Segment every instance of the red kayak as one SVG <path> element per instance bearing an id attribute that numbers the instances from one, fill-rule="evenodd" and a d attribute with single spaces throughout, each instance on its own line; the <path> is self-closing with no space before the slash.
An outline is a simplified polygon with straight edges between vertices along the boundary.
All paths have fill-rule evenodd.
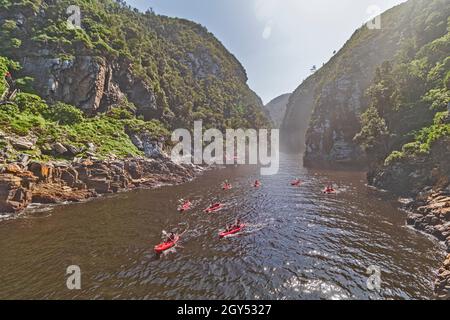
<path id="1" fill-rule="evenodd" d="M 261 185 L 262 184 L 258 181 L 255 181 L 254 186 L 255 188 L 259 188 Z"/>
<path id="2" fill-rule="evenodd" d="M 325 189 L 324 188 L 323 193 L 328 194 L 335 194 L 336 192 L 336 190 L 334 189 Z"/>
<path id="3" fill-rule="evenodd" d="M 230 184 L 226 184 L 223 186 L 223 190 L 228 190 L 232 189 L 232 185 Z"/>
<path id="4" fill-rule="evenodd" d="M 182 206 L 180 206 L 178 210 L 181 212 L 183 212 L 189 210 L 190 210 L 190 209 L 192 205 L 192 203 L 188 201 L 189 202 L 185 202 Z"/>
<path id="5" fill-rule="evenodd" d="M 301 181 L 300 180 L 296 180 L 291 182 L 291 186 L 300 186 L 301 185 Z"/>
<path id="6" fill-rule="evenodd" d="M 215 204 L 204 210 L 205 213 L 210 213 L 218 211 L 224 207 L 224 205 L 222 204 L 216 203 L 218 204 Z"/>
<path id="7" fill-rule="evenodd" d="M 241 231 L 245 226 L 246 225 L 242 224 L 238 227 L 236 227 L 231 230 L 227 231 L 226 231 L 219 233 L 219 237 L 222 238 L 226 237 L 227 236 L 235 234 Z"/>
<path id="8" fill-rule="evenodd" d="M 164 242 L 154 247 L 154 249 L 156 253 L 160 254 L 175 246 L 178 241 L 179 241 L 180 237 L 179 235 L 175 235 L 175 236 L 174 240 Z"/>

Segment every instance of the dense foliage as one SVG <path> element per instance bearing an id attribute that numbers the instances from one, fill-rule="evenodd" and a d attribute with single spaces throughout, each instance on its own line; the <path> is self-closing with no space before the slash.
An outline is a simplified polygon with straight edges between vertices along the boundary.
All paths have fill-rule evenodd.
<path id="1" fill-rule="evenodd" d="M 155 93 L 158 107 L 162 110 L 160 119 L 167 128 L 190 127 L 193 120 L 202 119 L 210 125 L 218 128 L 237 127 L 260 127 L 268 124 L 261 110 L 262 102 L 246 85 L 247 77 L 245 71 L 238 61 L 223 46 L 217 39 L 202 26 L 186 20 L 157 15 L 152 10 L 142 13 L 126 5 L 124 1 L 100 0 L 22 0 L 16 1 L 0 0 L 0 17 L 4 15 L 0 32 L 0 54 L 21 62 L 21 57 L 46 50 L 50 55 L 69 60 L 75 56 L 89 55 L 106 57 L 108 61 L 131 61 L 134 74 L 142 77 Z M 80 6 L 82 28 L 68 28 L 66 9 L 72 5 Z M 26 24 L 21 20 L 20 15 L 26 19 Z"/>
<path id="2" fill-rule="evenodd" d="M 403 39 L 402 47 L 393 61 L 384 63 L 378 68 L 374 79 L 366 94 L 369 102 L 368 108 L 361 116 L 362 129 L 354 138 L 363 147 L 374 162 L 388 165 L 405 158 L 428 154 L 436 141 L 450 136 L 450 127 L 447 108 L 450 103 L 450 20 L 445 10 L 441 12 L 435 10 L 422 12 L 422 15 L 414 18 L 414 32 Z"/>
<path id="3" fill-rule="evenodd" d="M 101 157 L 113 154 L 117 156 L 138 155 L 142 153 L 132 143 L 130 135 L 146 132 L 156 139 L 163 137 L 167 138 L 171 129 L 182 127 L 190 128 L 194 120 L 203 120 L 205 126 L 221 129 L 243 127 L 258 128 L 269 124 L 262 111 L 261 99 L 247 87 L 247 76 L 244 69 L 234 56 L 228 52 L 218 40 L 202 26 L 186 20 L 157 15 L 152 10 L 142 13 L 126 5 L 125 1 L 101 0 L 0 0 L 0 98 L 7 89 L 4 73 L 11 72 L 16 86 L 21 91 L 12 100 L 0 105 L 0 129 L 8 134 L 37 137 L 37 150 L 25 151 L 34 157 L 44 159 L 48 157 L 45 152 L 53 143 L 58 142 L 85 149 L 89 142 L 97 146 L 97 154 Z M 101 113 L 85 114 L 76 106 L 66 104 L 61 101 L 43 101 L 41 92 L 35 92 L 32 79 L 22 72 L 19 63 L 34 55 L 70 61 L 79 56 L 90 56 L 102 58 L 112 64 L 130 65 L 133 76 L 143 80 L 153 91 L 160 114 L 157 118 L 145 118 L 128 99 L 112 105 Z M 81 28 L 75 28 L 66 22 L 69 15 L 67 8 L 73 4 L 81 8 Z"/>

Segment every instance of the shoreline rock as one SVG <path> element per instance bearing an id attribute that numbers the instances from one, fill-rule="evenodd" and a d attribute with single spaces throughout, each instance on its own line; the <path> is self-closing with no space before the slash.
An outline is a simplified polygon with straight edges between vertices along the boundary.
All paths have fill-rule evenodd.
<path id="1" fill-rule="evenodd" d="M 97 197 L 103 194 L 108 194 L 132 190 L 136 188 L 154 188 L 164 184 L 181 184 L 191 180 L 204 170 L 202 167 L 175 163 L 165 156 L 154 158 L 130 158 L 122 160 L 98 160 L 82 159 L 72 162 L 50 162 L 46 163 L 32 162 L 26 165 L 19 163 L 12 163 L 0 168 L 0 213 L 19 213 L 33 203 L 48 204 L 55 204 L 69 202 L 78 202 Z"/>
<path id="2" fill-rule="evenodd" d="M 433 236 L 445 244 L 447 255 L 442 265 L 438 270 L 434 285 L 434 289 L 436 296 L 440 299 L 450 300 L 450 185 L 446 189 L 434 190 L 431 188 L 426 188 L 416 196 L 416 199 L 405 207 L 409 212 L 407 218 L 407 224 L 420 231 L 424 232 Z"/>

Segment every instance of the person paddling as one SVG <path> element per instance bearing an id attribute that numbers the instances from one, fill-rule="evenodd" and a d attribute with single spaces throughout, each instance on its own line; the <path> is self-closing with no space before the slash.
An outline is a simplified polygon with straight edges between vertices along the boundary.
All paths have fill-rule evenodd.
<path id="1" fill-rule="evenodd" d="M 255 180 L 254 185 L 254 187 L 259 187 L 261 184 L 259 180 Z"/>
<path id="2" fill-rule="evenodd" d="M 173 242 L 175 240 L 176 236 L 172 231 L 168 236 L 166 242 Z"/>

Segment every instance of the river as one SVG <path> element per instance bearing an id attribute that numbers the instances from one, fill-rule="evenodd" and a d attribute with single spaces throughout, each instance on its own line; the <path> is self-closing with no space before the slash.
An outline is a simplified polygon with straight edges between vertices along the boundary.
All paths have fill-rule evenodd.
<path id="1" fill-rule="evenodd" d="M 366 186 L 364 172 L 310 170 L 302 167 L 299 156 L 282 155 L 279 175 L 260 177 L 258 168 L 249 166 L 232 167 L 209 171 L 192 182 L 180 186 L 164 187 L 154 190 L 141 190 L 109 196 L 84 203 L 30 210 L 18 218 L 0 221 L 0 299 L 7 299 L 208 299 L 432 299 L 434 275 L 444 256 L 439 243 L 405 226 L 405 213 L 399 210 L 396 201 Z M 158 257 L 152 248 L 161 241 L 162 230 L 187 230 L 177 248 Z M 242 234 L 219 240 L 218 232 L 237 217 L 249 225 Z M 81 290 L 68 290 L 66 286 L 66 267 L 77 264 L 81 270 Z M 370 291 L 367 286 L 369 265 L 380 268 L 381 291 Z M 177 213 L 177 200 L 181 198 L 194 200 L 195 209 L 185 213 Z M 216 200 L 226 204 L 226 210 L 211 214 L 202 213 L 203 209 Z M 340 186 L 337 195 L 325 195 L 320 192 L 329 181 Z M 234 185 L 232 190 L 222 191 L 221 184 L 226 178 Z M 290 187 L 290 181 L 299 176 L 304 182 L 301 187 Z M 257 190 L 251 186 L 256 178 L 261 179 L 262 187 Z"/>

